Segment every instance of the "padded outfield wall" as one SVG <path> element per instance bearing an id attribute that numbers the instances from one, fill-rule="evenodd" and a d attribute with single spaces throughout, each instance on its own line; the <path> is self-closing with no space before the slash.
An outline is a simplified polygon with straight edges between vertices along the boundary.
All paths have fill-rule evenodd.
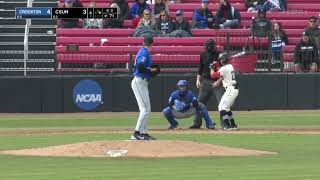
<path id="1" fill-rule="evenodd" d="M 59 77 L 0 77 L 0 112 L 30 112 L 34 113 L 45 112 L 58 112 L 113 111 L 139 111 L 130 86 L 132 76 L 89 76 L 65 77 L 61 76 Z M 268 110 L 291 109 L 320 109 L 320 74 L 313 74 L 309 73 L 303 74 L 269 74 L 242 74 L 237 77 L 240 84 L 240 92 L 234 108 L 236 110 Z M 161 111 L 166 105 L 170 93 L 176 89 L 176 82 L 181 79 L 185 79 L 189 81 L 192 90 L 196 90 L 195 85 L 195 76 L 160 76 L 150 82 L 149 87 L 152 107 L 152 111 Z M 215 98 L 211 98 L 208 108 L 210 110 L 217 110 L 217 103 Z"/>

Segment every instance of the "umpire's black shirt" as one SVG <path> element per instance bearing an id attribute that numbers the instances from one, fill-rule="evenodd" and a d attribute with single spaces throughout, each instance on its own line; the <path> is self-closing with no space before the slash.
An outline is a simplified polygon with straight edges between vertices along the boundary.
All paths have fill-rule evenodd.
<path id="1" fill-rule="evenodd" d="M 215 61 L 218 61 L 219 54 L 220 53 L 216 50 L 212 51 L 204 51 L 200 56 L 200 66 L 198 71 L 198 75 L 205 79 L 211 79 L 209 65 Z M 218 63 L 220 64 L 219 61 Z"/>

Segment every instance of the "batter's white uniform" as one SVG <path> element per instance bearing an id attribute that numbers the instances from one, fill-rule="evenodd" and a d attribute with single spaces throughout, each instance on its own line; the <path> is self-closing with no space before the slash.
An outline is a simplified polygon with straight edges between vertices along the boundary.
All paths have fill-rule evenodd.
<path id="1" fill-rule="evenodd" d="M 227 65 L 222 66 L 218 71 L 222 79 L 223 86 L 225 89 L 226 90 L 220 101 L 218 108 L 219 111 L 225 110 L 226 112 L 230 111 L 230 108 L 233 104 L 235 100 L 238 95 L 239 91 L 238 89 L 235 89 L 235 86 L 237 82 L 235 80 L 235 71 L 232 65 L 231 64 L 227 64 Z"/>

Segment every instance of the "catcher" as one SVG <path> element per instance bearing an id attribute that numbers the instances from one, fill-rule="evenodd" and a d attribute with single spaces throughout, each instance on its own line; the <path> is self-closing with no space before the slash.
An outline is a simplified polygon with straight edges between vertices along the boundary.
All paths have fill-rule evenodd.
<path id="1" fill-rule="evenodd" d="M 215 123 L 213 123 L 204 104 L 201 103 L 197 101 L 197 99 L 192 91 L 188 90 L 188 82 L 185 80 L 180 80 L 177 84 L 177 90 L 172 93 L 169 99 L 168 106 L 168 107 L 163 110 L 163 114 L 170 124 L 169 129 L 175 129 L 178 127 L 178 123 L 175 119 L 175 118 L 180 119 L 187 118 L 191 116 L 196 114 L 201 115 L 204 119 L 206 124 L 206 128 L 210 129 L 214 129 L 214 127 Z"/>

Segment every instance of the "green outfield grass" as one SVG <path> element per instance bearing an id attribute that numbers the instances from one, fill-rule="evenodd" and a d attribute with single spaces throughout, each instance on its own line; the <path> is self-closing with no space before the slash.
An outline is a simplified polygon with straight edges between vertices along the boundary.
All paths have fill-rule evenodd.
<path id="1" fill-rule="evenodd" d="M 125 180 L 129 179 L 138 180 L 180 180 L 204 180 L 208 179 L 229 180 L 320 180 L 319 170 L 320 166 L 320 135 L 270 134 L 257 135 L 243 134 L 162 134 L 152 134 L 162 140 L 186 140 L 227 146 L 279 152 L 279 155 L 255 157 L 220 157 L 198 158 L 164 158 L 160 159 L 148 158 L 126 158 L 122 159 L 46 157 L 31 157 L 0 155 L 0 180 L 79 180 Z M 21 128 L 39 129 L 62 128 L 88 128 L 92 127 L 103 128 L 114 127 L 133 128 L 136 122 L 136 114 L 131 114 L 126 117 L 115 113 L 106 115 L 97 113 L 82 116 L 78 114 L 58 115 L 30 115 L 0 116 L 0 134 L 4 131 L 15 131 Z M 309 111 L 307 112 L 235 112 L 236 117 L 240 126 L 244 128 L 320 128 L 320 111 Z M 45 134 L 5 136 L 0 136 L 0 150 L 17 149 L 66 144 L 86 141 L 107 140 L 121 140 L 128 139 L 130 134 L 92 133 L 88 134 Z M 157 113 L 153 113 L 150 119 L 149 128 L 166 128 L 168 123 Z M 182 127 L 186 127 L 191 124 L 191 119 L 180 122 Z"/>

